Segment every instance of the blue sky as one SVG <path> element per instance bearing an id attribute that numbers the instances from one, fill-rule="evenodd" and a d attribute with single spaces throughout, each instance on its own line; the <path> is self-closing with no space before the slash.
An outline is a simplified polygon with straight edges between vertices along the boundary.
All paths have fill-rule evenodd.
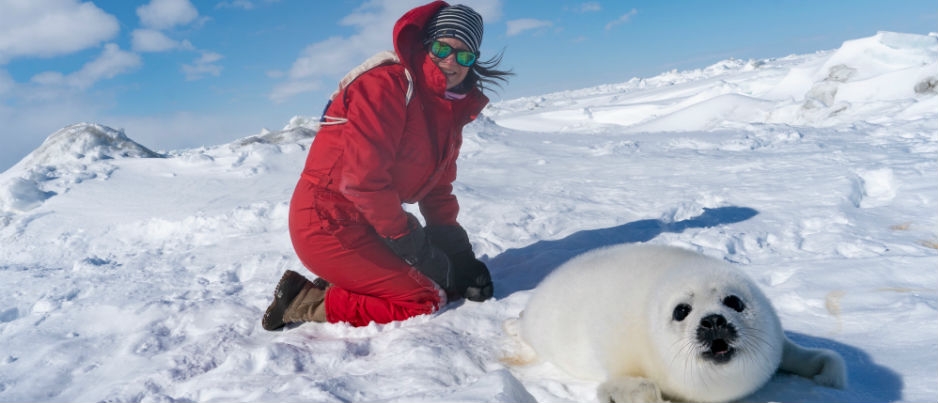
<path id="1" fill-rule="evenodd" d="M 315 0 L 0 0 L 0 170 L 6 169 L 40 144 L 50 133 L 74 122 L 94 122 L 125 129 L 127 136 L 157 151 L 219 144 L 260 132 L 263 128 L 280 129 L 295 115 L 318 116 L 336 82 L 347 70 L 375 52 L 391 47 L 391 26 L 403 12 L 428 0 Z M 482 59 L 504 50 L 503 66 L 517 73 L 503 90 L 491 96 L 495 101 L 653 76 L 666 71 L 700 68 L 727 58 L 770 58 L 837 48 L 845 40 L 871 36 L 880 30 L 924 34 L 938 31 L 938 5 L 933 0 L 767 1 L 567 1 L 463 0 L 482 14 L 486 22 Z"/>

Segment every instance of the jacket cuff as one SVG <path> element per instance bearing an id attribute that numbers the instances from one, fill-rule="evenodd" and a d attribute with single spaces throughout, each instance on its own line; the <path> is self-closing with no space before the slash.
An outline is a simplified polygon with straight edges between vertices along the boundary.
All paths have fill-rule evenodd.
<path id="1" fill-rule="evenodd" d="M 402 212 L 403 222 L 405 224 L 397 229 L 393 229 L 385 233 L 379 232 L 379 236 L 386 239 L 395 240 L 399 239 L 411 233 L 415 230 L 421 227 L 419 220 L 411 213 Z"/>

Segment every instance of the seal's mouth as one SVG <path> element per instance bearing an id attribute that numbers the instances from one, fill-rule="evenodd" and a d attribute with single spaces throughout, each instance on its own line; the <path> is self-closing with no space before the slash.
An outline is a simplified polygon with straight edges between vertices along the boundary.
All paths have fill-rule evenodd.
<path id="1" fill-rule="evenodd" d="M 720 364 L 725 363 L 730 361 L 737 350 L 731 346 L 727 340 L 723 339 L 716 339 L 709 343 L 709 347 L 702 354 L 703 358 Z"/>

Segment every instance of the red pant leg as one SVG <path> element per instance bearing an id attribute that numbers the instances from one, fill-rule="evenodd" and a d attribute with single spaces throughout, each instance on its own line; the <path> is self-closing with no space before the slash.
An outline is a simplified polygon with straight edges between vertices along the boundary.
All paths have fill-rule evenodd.
<path id="1" fill-rule="evenodd" d="M 332 284 L 326 295 L 326 312 L 329 322 L 347 322 L 355 326 L 364 326 L 371 322 L 387 323 L 437 311 L 444 299 L 443 294 L 433 281 L 418 272 L 392 253 L 374 231 L 365 224 L 355 223 L 339 227 L 330 226 L 329 230 L 324 230 L 315 211 L 298 209 L 291 208 L 291 235 L 295 249 L 300 260 L 309 270 Z"/>

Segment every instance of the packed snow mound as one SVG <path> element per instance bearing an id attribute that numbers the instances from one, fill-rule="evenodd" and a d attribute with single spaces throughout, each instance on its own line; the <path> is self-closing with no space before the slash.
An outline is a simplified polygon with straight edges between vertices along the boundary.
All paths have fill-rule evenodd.
<path id="1" fill-rule="evenodd" d="M 106 161 L 127 158 L 160 158 L 162 155 L 150 150 L 128 138 L 123 132 L 100 124 L 78 123 L 66 127 L 52 134 L 35 150 L 10 169 L 0 175 L 0 216 L 32 209 L 51 197 L 67 190 L 71 186 L 89 179 L 108 177 L 115 167 Z"/>
<path id="2" fill-rule="evenodd" d="M 86 163 L 102 160 L 125 158 L 158 158 L 162 156 L 128 138 L 122 130 L 117 130 L 103 125 L 90 123 L 78 123 L 63 128 L 49 136 L 40 146 L 21 161 L 18 165 L 29 167 L 44 165 L 55 165 L 79 161 Z"/>
<path id="3" fill-rule="evenodd" d="M 317 118 L 302 116 L 297 115 L 297 116 L 292 117 L 288 124 L 281 131 L 309 130 L 309 131 L 317 132 L 320 126 L 320 122 L 319 118 Z"/>
<path id="4" fill-rule="evenodd" d="M 857 67 L 856 75 L 851 79 L 857 81 L 864 80 L 892 73 L 904 71 L 934 64 L 938 56 L 938 36 L 930 36 L 888 32 L 880 32 L 871 37 L 845 41 L 841 47 L 831 55 L 820 69 L 818 78 L 823 78 L 824 72 L 840 65 Z M 932 70 L 932 74 L 938 73 Z"/>
<path id="5" fill-rule="evenodd" d="M 489 107 L 487 112 L 499 125 L 514 129 L 591 132 L 626 129 L 630 133 L 732 129 L 751 124 L 782 124 L 817 127 L 863 122 L 878 123 L 880 116 L 894 116 L 903 119 L 918 119 L 926 115 L 936 115 L 938 106 L 938 36 L 880 32 L 873 36 L 845 42 L 836 50 L 764 60 L 725 60 L 702 69 L 681 72 L 672 71 L 647 79 L 634 78 L 628 82 L 513 100 Z"/>
<path id="6" fill-rule="evenodd" d="M 319 121 L 313 117 L 294 116 L 290 121 L 283 129 L 278 131 L 264 130 L 259 134 L 241 139 L 233 143 L 233 146 L 244 146 L 256 143 L 269 144 L 286 144 L 295 143 L 302 140 L 314 137 L 319 128 Z"/>

